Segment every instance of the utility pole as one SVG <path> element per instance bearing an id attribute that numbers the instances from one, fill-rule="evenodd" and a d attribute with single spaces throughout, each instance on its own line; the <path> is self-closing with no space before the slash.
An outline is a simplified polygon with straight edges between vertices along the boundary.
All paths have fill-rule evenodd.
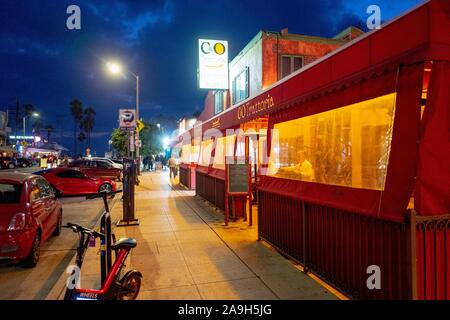
<path id="1" fill-rule="evenodd" d="M 16 138 L 18 134 L 17 130 L 19 121 L 19 111 L 20 109 L 19 98 L 17 98 L 16 106 L 15 119 L 15 134 Z"/>

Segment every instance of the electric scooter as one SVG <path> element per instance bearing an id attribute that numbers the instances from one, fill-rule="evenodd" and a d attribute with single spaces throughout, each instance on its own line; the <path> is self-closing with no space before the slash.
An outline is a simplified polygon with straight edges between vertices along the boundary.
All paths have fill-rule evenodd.
<path id="1" fill-rule="evenodd" d="M 137 243 L 135 239 L 129 238 L 125 238 L 115 241 L 115 236 L 112 234 L 113 242 L 110 249 L 115 251 L 115 260 L 110 270 L 107 270 L 106 278 L 100 290 L 75 288 L 76 280 L 67 287 L 64 300 L 135 300 L 138 296 L 141 285 L 142 274 L 139 271 L 133 270 L 128 271 L 124 276 L 120 276 L 125 266 L 125 262 L 131 250 L 136 247 Z M 73 223 L 67 223 L 63 228 L 70 228 L 74 232 L 79 234 L 79 244 L 77 250 L 76 265 L 80 271 L 85 254 L 89 245 L 95 243 L 95 239 L 99 238 L 105 240 L 107 235 L 84 227 Z M 109 215 L 109 210 L 106 192 L 99 195 L 85 197 L 91 199 L 102 197 L 104 201 L 105 211 L 104 215 Z M 76 272 L 74 270 L 71 276 L 75 276 Z"/>

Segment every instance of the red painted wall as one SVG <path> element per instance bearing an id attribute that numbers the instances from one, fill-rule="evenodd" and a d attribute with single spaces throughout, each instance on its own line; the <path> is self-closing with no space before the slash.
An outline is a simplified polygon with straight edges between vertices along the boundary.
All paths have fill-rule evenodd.
<path id="1" fill-rule="evenodd" d="M 279 38 L 275 35 L 264 35 L 263 40 L 263 89 L 278 81 L 279 57 L 282 55 L 294 55 L 303 56 L 304 62 L 305 65 L 309 64 L 336 49 L 346 42 L 340 41 L 331 41 L 336 43 L 334 44 L 329 44 L 325 43 L 296 40 L 290 40 Z"/>

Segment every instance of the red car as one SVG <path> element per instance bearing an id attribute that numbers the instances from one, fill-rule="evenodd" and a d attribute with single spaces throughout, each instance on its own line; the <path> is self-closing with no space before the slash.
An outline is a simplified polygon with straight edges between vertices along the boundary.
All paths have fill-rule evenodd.
<path id="1" fill-rule="evenodd" d="M 116 183 L 114 180 L 106 178 L 99 178 L 89 177 L 79 170 L 71 168 L 56 168 L 35 172 L 34 174 L 42 176 L 48 181 L 54 190 L 58 192 L 60 196 L 80 196 L 89 194 L 93 194 L 101 192 L 116 192 Z"/>
<path id="2" fill-rule="evenodd" d="M 20 261 L 24 267 L 34 267 L 39 260 L 41 243 L 42 244 L 53 235 L 59 235 L 61 231 L 62 221 L 62 208 L 53 191 L 49 184 L 44 178 L 34 175 L 18 173 L 0 173 L 0 260 Z"/>
<path id="3" fill-rule="evenodd" d="M 76 160 L 69 163 L 69 167 L 73 168 L 77 168 L 88 176 L 92 177 L 96 177 L 107 178 L 115 180 L 121 180 L 122 174 L 122 169 L 116 168 L 110 163 L 104 160 L 91 159 L 85 159 L 83 160 Z"/>

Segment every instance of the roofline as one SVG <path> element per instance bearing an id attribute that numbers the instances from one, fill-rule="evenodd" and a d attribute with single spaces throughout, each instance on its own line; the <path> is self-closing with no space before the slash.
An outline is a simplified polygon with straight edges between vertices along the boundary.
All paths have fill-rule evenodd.
<path id="1" fill-rule="evenodd" d="M 262 36 L 265 31 L 261 30 L 245 45 L 245 47 L 229 62 L 229 66 L 233 65 L 239 61 L 242 56 L 243 56 L 252 48 L 262 39 Z"/>

